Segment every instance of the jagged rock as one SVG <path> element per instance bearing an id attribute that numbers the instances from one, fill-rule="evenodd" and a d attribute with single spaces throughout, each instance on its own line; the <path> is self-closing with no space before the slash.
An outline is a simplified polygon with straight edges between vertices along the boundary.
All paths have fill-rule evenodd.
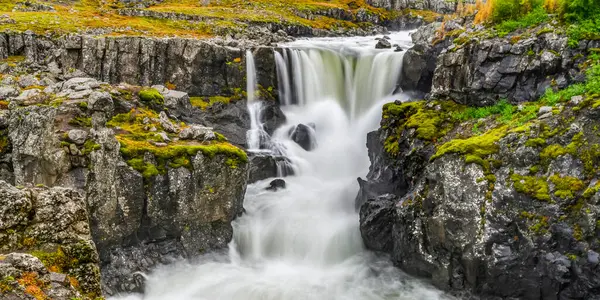
<path id="1" fill-rule="evenodd" d="M 161 125 L 166 132 L 173 133 L 177 133 L 180 131 L 179 130 L 178 126 L 174 125 L 170 120 L 164 111 L 161 111 L 159 115 L 159 120 Z M 193 132 L 191 129 L 188 131 Z"/>
<path id="2" fill-rule="evenodd" d="M 167 142 L 171 141 L 171 140 L 165 132 L 160 132 L 155 135 L 159 136 L 160 136 L 160 137 L 163 141 Z"/>
<path id="3" fill-rule="evenodd" d="M 407 9 L 430 10 L 440 13 L 452 13 L 456 11 L 457 7 L 457 2 L 453 1 L 439 0 L 424 1 L 402 0 L 367 0 L 366 2 L 371 5 L 378 7 L 389 9 L 400 10 Z M 473 1 L 468 1 L 468 3 L 473 3 Z"/>
<path id="4" fill-rule="evenodd" d="M 12 101 L 21 105 L 31 105 L 40 103 L 44 101 L 46 97 L 45 96 L 39 89 L 31 89 L 27 90 L 24 90 L 24 91 L 20 93 L 18 97 L 12 99 Z"/>
<path id="5" fill-rule="evenodd" d="M 387 49 L 392 48 L 392 46 L 389 40 L 385 39 L 380 39 L 375 46 L 376 49 Z"/>
<path id="6" fill-rule="evenodd" d="M 84 77 L 85 78 L 76 77 L 72 78 L 61 84 L 61 91 L 71 90 L 74 91 L 78 91 L 89 90 L 97 88 L 101 85 L 100 84 L 96 79 L 92 78 Z"/>
<path id="7" fill-rule="evenodd" d="M 266 190 L 271 191 L 276 191 L 280 189 L 284 189 L 286 188 L 286 184 L 285 180 L 281 179 L 276 179 L 272 181 L 271 181 L 269 185 L 266 189 Z"/>
<path id="8" fill-rule="evenodd" d="M 86 140 L 88 135 L 87 131 L 78 129 L 72 129 L 67 134 L 69 139 L 73 142 L 78 145 L 82 145 L 84 144 Z"/>
<path id="9" fill-rule="evenodd" d="M 5 100 L 9 98 L 18 96 L 20 94 L 19 90 L 11 86 L 3 86 L 1 87 L 0 88 L 0 100 Z"/>
<path id="10" fill-rule="evenodd" d="M 19 77 L 18 83 L 21 88 L 24 88 L 32 86 L 38 86 L 40 85 L 40 81 L 32 75 L 27 75 Z"/>
<path id="11" fill-rule="evenodd" d="M 291 165 L 291 161 L 285 157 L 258 153 L 251 153 L 249 160 L 249 176 L 248 183 L 250 184 L 264 179 L 277 177 L 280 176 L 282 177 L 294 175 L 294 171 Z M 278 174 L 280 170 L 282 173 Z"/>
<path id="12" fill-rule="evenodd" d="M 169 115 L 177 118 L 183 115 L 187 115 L 192 110 L 192 106 L 190 102 L 190 99 L 188 94 L 184 92 L 173 90 L 168 89 L 161 85 L 156 85 L 151 87 L 158 90 L 164 98 L 164 104 L 169 110 Z"/>
<path id="13" fill-rule="evenodd" d="M 192 125 L 192 126 L 184 128 L 179 134 L 179 138 L 185 140 L 192 140 L 207 141 L 214 140 L 216 137 L 214 133 L 211 128 L 196 125 Z"/>
<path id="14" fill-rule="evenodd" d="M 464 141 L 463 147 L 474 141 L 464 137 L 460 128 L 471 128 L 471 123 L 457 124 L 435 145 L 419 138 L 416 129 L 402 127 L 417 111 L 398 114 L 386 114 L 378 131 L 369 134 L 367 143 L 371 165 L 367 180 L 359 180 L 360 190 L 356 200 L 360 210 L 360 229 L 367 248 L 391 254 L 394 264 L 411 274 L 427 278 L 436 286 L 443 289 L 478 294 L 483 299 L 593 299 L 599 297 L 600 279 L 595 254 L 600 248 L 597 242 L 599 209 L 596 201 L 583 200 L 598 194 L 598 178 L 594 170 L 599 162 L 587 160 L 585 153 L 600 141 L 596 133 L 599 112 L 589 108 L 577 109 L 566 106 L 561 112 L 543 119 L 534 119 L 527 124 L 529 132 L 504 132 L 494 145 L 498 147 L 493 153 L 482 157 L 483 162 L 469 162 L 462 153 L 440 153 L 438 149 L 447 149 L 445 143 Z M 578 148 L 573 152 L 544 158 L 549 149 L 569 146 Z M 446 108 L 424 104 L 420 113 L 441 114 Z M 487 124 L 491 130 L 480 135 L 486 137 L 501 124 Z M 544 134 L 553 130 L 561 132 L 550 138 Z M 531 145 L 533 139 L 544 146 Z M 572 207 L 572 203 L 581 203 L 581 207 Z"/>
<path id="15" fill-rule="evenodd" d="M 544 106 L 540 107 L 538 111 L 538 115 L 542 115 L 553 111 L 551 110 L 554 109 L 550 106 Z"/>
<path id="16" fill-rule="evenodd" d="M 14 76 L 10 75 L 6 75 L 2 80 L 0 83 L 5 86 L 10 86 L 18 84 Z"/>
<path id="17" fill-rule="evenodd" d="M 89 94 L 87 101 L 89 110 L 107 113 L 108 115 L 112 115 L 114 110 L 114 104 L 113 100 L 111 96 L 108 92 L 103 92 L 95 91 Z"/>
<path id="18" fill-rule="evenodd" d="M 47 270 L 53 266 L 44 264 L 40 259 L 29 254 L 17 253 L 8 254 L 0 262 L 0 273 L 6 281 L 7 272 L 11 273 L 14 282 L 28 273 L 35 272 L 40 282 L 39 287 L 48 295 L 52 295 L 53 299 L 69 299 L 83 293 L 91 297 L 100 296 L 99 257 L 91 238 L 85 201 L 79 193 L 69 189 L 58 187 L 53 188 L 39 187 L 34 189 L 20 190 L 0 180 L 0 226 L 5 233 L 4 242 L 0 247 L 1 253 L 9 253 L 13 251 L 25 251 L 35 253 L 45 252 L 49 255 L 59 255 L 54 253 L 60 246 L 65 262 L 56 261 L 54 267 L 60 267 L 64 269 L 65 274 L 53 275 Z M 50 285 L 59 276 L 65 279 L 67 275 L 78 281 L 79 285 L 75 291 L 71 286 Z M 67 266 L 60 265 L 65 263 L 72 264 Z"/>
<path id="19" fill-rule="evenodd" d="M 298 124 L 295 128 L 291 129 L 289 133 L 291 139 L 307 151 L 311 151 L 316 147 L 316 143 L 315 132 L 312 128 L 303 124 Z"/>
<path id="20" fill-rule="evenodd" d="M 53 6 L 42 3 L 40 3 L 35 1 L 25 0 L 27 1 L 16 2 L 18 3 L 14 6 L 13 11 L 24 12 L 37 12 L 41 11 L 54 12 L 56 11 Z"/>
<path id="21" fill-rule="evenodd" d="M 564 35 L 559 35 L 554 32 L 537 36 L 510 41 L 513 36 L 501 38 L 486 39 L 478 38 L 459 38 L 462 42 L 453 44 L 454 49 L 439 50 L 438 62 L 432 82 L 431 97 L 437 99 L 443 99 L 450 98 L 462 104 L 481 106 L 491 105 L 502 99 L 507 99 L 513 103 L 532 101 L 536 100 L 545 93 L 546 89 L 554 87 L 563 88 L 572 83 L 582 81 L 583 73 L 580 67 L 582 60 L 577 57 L 585 53 L 587 48 L 594 45 L 585 42 L 582 47 L 572 48 L 567 46 L 568 38 Z M 534 33 L 544 28 L 540 26 L 528 30 Z"/>
<path id="22" fill-rule="evenodd" d="M 401 77 L 400 86 L 403 90 L 410 91 L 416 91 L 428 94 L 431 90 L 432 83 L 437 64 L 437 56 L 451 41 L 444 40 L 434 44 L 433 43 L 436 38 L 436 32 L 441 27 L 441 23 L 436 22 L 421 27 L 411 35 L 414 45 L 411 49 L 407 50 L 403 57 L 403 67 L 401 71 Z"/>
<path id="23" fill-rule="evenodd" d="M 68 156 L 62 149 L 58 148 L 59 142 L 55 134 L 54 122 L 56 114 L 56 109 L 48 106 L 44 107 L 30 106 L 11 110 L 9 125 L 9 136 L 12 146 L 12 162 L 14 170 L 15 183 L 19 185 L 23 185 L 27 182 L 37 184 L 43 184 L 51 186 L 65 173 L 69 170 L 70 166 Z"/>
<path id="24" fill-rule="evenodd" d="M 246 143 L 246 133 L 250 128 L 250 120 L 246 105 L 246 101 L 236 101 L 235 103 L 231 103 L 228 105 L 221 103 L 216 103 L 211 107 L 205 111 L 199 110 L 194 110 L 194 113 L 187 116 L 183 116 L 181 119 L 188 123 L 202 124 L 224 135 L 233 144 L 244 147 Z"/>

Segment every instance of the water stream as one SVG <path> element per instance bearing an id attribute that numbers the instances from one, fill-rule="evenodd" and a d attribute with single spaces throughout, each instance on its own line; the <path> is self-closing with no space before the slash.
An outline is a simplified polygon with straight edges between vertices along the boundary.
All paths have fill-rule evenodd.
<path id="1" fill-rule="evenodd" d="M 389 260 L 365 250 L 360 236 L 358 216 L 353 206 L 358 189 L 356 178 L 367 173 L 369 165 L 366 146 L 366 134 L 378 127 L 383 103 L 403 96 L 394 94 L 399 77 L 403 52 L 373 49 L 376 42 L 373 37 L 358 38 L 305 40 L 283 45 L 284 50 L 276 54 L 280 97 L 288 123 L 273 134 L 272 139 L 296 167 L 297 175 L 285 178 L 288 188 L 275 192 L 264 190 L 270 180 L 261 181 L 249 186 L 245 199 L 246 214 L 233 222 L 234 238 L 227 253 L 215 253 L 204 256 L 194 263 L 183 263 L 162 267 L 150 274 L 143 299 L 262 300 L 375 300 L 408 299 L 448 299 L 442 293 L 423 282 L 408 276 L 392 266 Z M 299 123 L 315 125 L 317 149 L 307 152 L 288 138 L 288 130 Z M 253 130 L 260 130 L 260 99 L 251 99 L 248 107 L 253 115 Z M 398 44 L 405 50 L 410 44 L 407 32 L 391 34 L 392 44 Z M 260 134 L 253 131 L 248 135 L 250 148 L 259 148 Z M 250 92 L 254 87 L 255 74 L 248 74 Z M 249 70 L 255 68 L 250 56 L 248 62 Z"/>

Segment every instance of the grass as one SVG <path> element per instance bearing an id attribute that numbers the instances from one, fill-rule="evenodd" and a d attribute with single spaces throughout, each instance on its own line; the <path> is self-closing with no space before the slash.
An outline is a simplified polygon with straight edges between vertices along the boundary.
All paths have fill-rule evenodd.
<path id="1" fill-rule="evenodd" d="M 354 21 L 340 20 L 324 16 L 319 13 L 329 9 L 343 9 L 355 15 L 361 10 L 382 20 L 392 19 L 399 14 L 423 15 L 426 19 L 433 18 L 434 13 L 413 11 L 396 12 L 370 6 L 365 0 L 299 0 L 295 1 L 287 0 L 272 1 L 268 0 L 256 0 L 252 1 L 230 0 L 209 1 L 208 5 L 203 5 L 197 0 L 168 0 L 152 5 L 144 10 L 157 13 L 176 13 L 184 17 L 180 20 L 173 20 L 145 17 L 119 15 L 119 10 L 126 8 L 115 0 L 81 0 L 72 2 L 52 3 L 57 12 L 13 12 L 12 9 L 17 1 L 10 0 L 0 4 L 0 13 L 8 15 L 11 19 L 15 20 L 15 24 L 0 24 L 0 30 L 15 30 L 19 31 L 32 30 L 37 33 L 53 33 L 57 34 L 91 30 L 97 28 L 105 29 L 113 35 L 182 36 L 200 38 L 212 36 L 234 31 L 242 31 L 251 23 L 271 23 L 306 26 L 313 28 L 325 29 L 354 28 L 365 25 Z M 302 17 L 311 14 L 310 18 Z"/>
<path id="2" fill-rule="evenodd" d="M 502 37 L 518 29 L 524 29 L 538 25 L 549 20 L 547 12 L 542 7 L 538 7 L 540 8 L 535 9 L 529 13 L 521 17 L 515 19 L 511 19 L 503 21 L 495 26 L 499 36 Z"/>

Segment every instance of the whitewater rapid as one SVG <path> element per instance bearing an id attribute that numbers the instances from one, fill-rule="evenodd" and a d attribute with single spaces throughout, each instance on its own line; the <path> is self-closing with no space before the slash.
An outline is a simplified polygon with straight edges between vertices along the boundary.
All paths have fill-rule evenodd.
<path id="1" fill-rule="evenodd" d="M 245 214 L 233 222 L 234 236 L 228 252 L 207 254 L 194 261 L 161 267 L 149 274 L 144 295 L 126 296 L 131 299 L 230 300 L 380 300 L 405 299 L 449 299 L 445 295 L 422 281 L 410 277 L 393 267 L 387 258 L 378 256 L 364 249 L 359 229 L 359 219 L 354 207 L 354 201 L 358 191 L 357 177 L 366 175 L 369 165 L 366 146 L 366 134 L 377 128 L 381 117 L 381 107 L 386 102 L 405 97 L 401 94 L 393 95 L 400 75 L 402 53 L 390 49 L 376 50 L 374 37 L 337 39 L 310 39 L 282 45 L 283 50 L 276 53 L 280 96 L 288 122 L 271 136 L 274 145 L 292 161 L 297 175 L 284 178 L 288 188 L 274 192 L 264 190 L 271 179 L 258 182 L 249 186 L 244 200 Z M 289 130 L 299 123 L 315 125 L 317 149 L 307 152 L 288 137 Z M 398 44 L 405 49 L 411 45 L 407 31 L 390 35 L 393 44 Z M 260 130 L 260 114 L 254 110 L 253 129 Z M 248 105 L 251 111 L 260 106 L 260 99 L 255 99 Z M 254 136 L 253 148 L 261 147 Z M 248 79 L 255 81 L 254 74 L 249 74 Z"/>

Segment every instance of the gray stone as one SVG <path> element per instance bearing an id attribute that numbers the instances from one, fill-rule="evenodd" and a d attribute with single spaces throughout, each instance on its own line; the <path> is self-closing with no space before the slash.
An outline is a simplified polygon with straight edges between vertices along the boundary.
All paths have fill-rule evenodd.
<path id="1" fill-rule="evenodd" d="M 0 88 L 0 100 L 5 100 L 9 98 L 18 96 L 20 94 L 19 90 L 11 86 L 3 86 L 1 87 Z"/>
<path id="2" fill-rule="evenodd" d="M 166 132 L 173 133 L 177 133 L 180 131 L 179 130 L 178 126 L 174 125 L 170 120 L 164 111 L 161 111 L 159 115 L 159 121 L 162 127 Z"/>
<path id="3" fill-rule="evenodd" d="M 554 107 L 548 106 L 542 106 L 538 111 L 538 115 L 547 114 L 545 113 L 552 112 L 553 108 Z"/>
<path id="4" fill-rule="evenodd" d="M 78 129 L 73 129 L 69 131 L 68 132 L 68 138 L 73 142 L 78 145 L 83 145 L 87 139 L 88 134 L 87 131 Z"/>
<path id="5" fill-rule="evenodd" d="M 19 77 L 18 83 L 20 87 L 24 88 L 32 86 L 39 86 L 40 84 L 39 80 L 32 75 L 26 75 Z"/>
<path id="6" fill-rule="evenodd" d="M 197 125 L 192 125 L 185 128 L 179 133 L 179 138 L 185 140 L 192 140 L 207 141 L 216 139 L 215 135 L 211 128 Z"/>

